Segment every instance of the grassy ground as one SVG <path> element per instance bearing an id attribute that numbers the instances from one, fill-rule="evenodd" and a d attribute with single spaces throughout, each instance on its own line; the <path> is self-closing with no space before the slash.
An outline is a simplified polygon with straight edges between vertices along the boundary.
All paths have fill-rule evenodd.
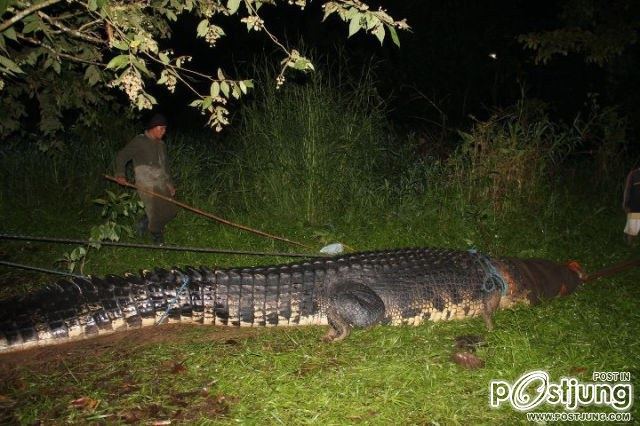
<path id="1" fill-rule="evenodd" d="M 170 327 L 132 335 L 125 333 L 114 340 L 78 343 L 59 348 L 45 348 L 22 358 L 0 358 L 2 377 L 0 401 L 20 423 L 145 423 L 167 419 L 179 424 L 271 423 L 292 424 L 515 424 L 527 422 L 524 415 L 510 408 L 492 409 L 487 405 L 490 379 L 513 381 L 528 370 L 547 370 L 554 381 L 566 375 L 589 381 L 593 371 L 630 371 L 637 389 L 640 362 L 638 270 L 587 285 L 579 294 L 532 308 L 499 312 L 496 331 L 488 333 L 479 319 L 401 328 L 381 327 L 356 332 L 339 345 L 320 342 L 324 330 L 316 327 L 285 329 L 230 330 L 213 327 Z M 559 260 L 577 258 L 591 271 L 634 254 L 620 240 L 621 217 L 593 200 L 597 207 L 548 216 L 542 211 L 494 222 L 486 219 L 481 231 L 475 216 L 460 215 L 458 221 L 432 212 L 406 207 L 406 211 L 376 212 L 359 223 L 340 222 L 329 229 L 335 237 L 359 249 L 421 245 L 465 248 L 471 243 L 495 255 L 540 256 Z M 148 267 L 193 264 L 218 265 L 245 265 L 286 260 L 137 251 L 105 248 L 92 254 L 84 268 L 87 273 L 114 273 Z M 92 221 L 100 218 L 91 208 L 84 211 L 2 211 L 6 231 L 77 237 L 86 236 Z M 167 231 L 169 241 L 180 244 L 286 250 L 282 245 L 261 240 L 182 213 Z M 450 360 L 456 335 L 481 334 L 488 344 L 477 353 L 487 364 L 482 370 L 466 371 Z M 47 266 L 66 249 L 62 247 L 14 242 L 0 246 L 10 260 Z M 316 227 L 270 223 L 258 214 L 232 218 L 320 246 Z M 6 270 L 2 271 L 3 292 L 11 295 L 33 286 L 33 281 L 48 281 L 52 278 Z M 640 415 L 637 402 L 632 410 L 635 418 Z M 607 411 L 593 406 L 582 411 Z M 558 411 L 549 405 L 543 411 Z"/>
<path id="2" fill-rule="evenodd" d="M 639 356 L 637 329 L 638 272 L 587 287 L 580 294 L 536 308 L 502 312 L 497 317 L 498 330 L 488 334 L 479 320 L 424 325 L 419 327 L 381 327 L 355 332 L 345 343 L 325 344 L 318 341 L 324 330 L 314 327 L 286 329 L 253 329 L 242 333 L 213 327 L 168 327 L 162 339 L 130 337 L 125 333 L 116 340 L 69 345 L 62 350 L 40 352 L 28 361 L 4 364 L 1 402 L 15 409 L 14 415 L 25 425 L 39 420 L 47 424 L 99 422 L 114 423 L 143 423 L 170 419 L 179 424 L 357 424 L 526 424 L 524 415 L 509 408 L 491 409 L 487 405 L 490 379 L 513 381 L 526 371 L 541 369 L 548 371 L 555 382 L 566 375 L 590 382 L 592 371 L 630 371 L 637 388 Z M 482 370 L 466 371 L 450 361 L 454 336 L 470 333 L 484 335 L 488 345 L 477 352 L 487 363 Z M 581 411 L 608 411 L 591 406 Z M 638 418 L 637 403 L 632 412 Z M 543 410 L 558 411 L 551 406 Z"/>

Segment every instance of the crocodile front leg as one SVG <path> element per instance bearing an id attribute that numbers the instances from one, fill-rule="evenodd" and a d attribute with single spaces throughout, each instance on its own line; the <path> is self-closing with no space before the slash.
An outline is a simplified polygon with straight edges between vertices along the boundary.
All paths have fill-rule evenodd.
<path id="1" fill-rule="evenodd" d="M 489 294 L 488 294 L 483 297 L 483 309 L 482 314 L 486 327 L 488 331 L 492 331 L 494 327 L 493 320 L 493 316 L 498 308 L 500 303 L 501 295 L 499 291 L 495 291 Z"/>
<path id="2" fill-rule="evenodd" d="M 381 298 L 367 286 L 357 283 L 349 282 L 338 285 L 330 294 L 328 298 L 327 317 L 330 328 L 323 340 L 330 342 L 336 342 L 342 340 L 348 336 L 352 327 L 368 327 L 381 322 L 385 314 L 385 305 Z"/>

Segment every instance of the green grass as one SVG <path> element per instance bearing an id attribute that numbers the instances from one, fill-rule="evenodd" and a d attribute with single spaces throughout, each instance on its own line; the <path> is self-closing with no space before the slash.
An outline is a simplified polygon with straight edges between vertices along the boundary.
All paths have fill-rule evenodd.
<path id="1" fill-rule="evenodd" d="M 210 327 L 168 327 L 40 352 L 19 362 L 0 364 L 0 423 L 9 418 L 24 424 L 148 423 L 169 419 L 182 424 L 526 424 L 526 416 L 509 408 L 489 409 L 488 392 L 490 379 L 513 381 L 528 370 L 546 369 L 554 380 L 571 375 L 588 382 L 593 371 L 630 371 L 637 389 L 640 357 L 639 272 L 635 270 L 590 284 L 576 295 L 535 307 L 498 312 L 495 331 L 487 333 L 480 319 L 406 327 L 379 327 L 357 331 L 338 345 L 319 342 L 325 330 L 320 327 L 238 330 Z M 168 140 L 179 199 L 233 221 L 305 243 L 317 249 L 337 240 L 357 250 L 421 246 L 480 250 L 494 256 L 541 257 L 558 261 L 578 259 L 589 272 L 638 254 L 622 243 L 623 214 L 618 210 L 622 169 L 593 179 L 594 163 L 561 162 L 560 153 L 573 148 L 576 135 L 539 117 L 530 126 L 518 117 L 494 119 L 468 130 L 466 141 L 454 140 L 449 159 L 416 158 L 413 139 L 397 135 L 385 121 L 381 104 L 371 97 L 371 81 L 352 83 L 324 78 L 305 85 L 289 85 L 280 94 L 269 93 L 243 108 L 237 129 L 213 141 L 209 134 L 173 134 Z M 0 149 L 0 218 L 3 232 L 87 239 L 91 227 L 101 223 L 100 209 L 90 202 L 114 186 L 103 179 L 116 151 L 136 130 L 117 126 L 118 133 L 98 141 L 82 132 L 69 137 L 66 152 L 56 155 L 38 153 L 26 144 Z M 283 262 L 287 259 L 105 248 L 90 252 L 82 272 L 97 275 L 176 265 L 238 266 Z M 168 227 L 165 238 L 173 244 L 269 251 L 300 250 L 226 227 L 183 211 Z M 0 241 L 0 255 L 11 261 L 48 267 L 73 246 Z M 488 343 L 477 353 L 487 363 L 483 369 L 467 371 L 450 361 L 455 336 L 480 333 Z M 0 298 L 19 294 L 55 279 L 50 276 L 1 268 Z M 636 420 L 640 414 L 637 402 L 632 410 Z"/>

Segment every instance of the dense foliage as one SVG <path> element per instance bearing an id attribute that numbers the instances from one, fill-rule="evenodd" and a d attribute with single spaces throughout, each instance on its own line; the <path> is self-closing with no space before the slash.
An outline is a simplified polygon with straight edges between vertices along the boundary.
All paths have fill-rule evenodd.
<path id="1" fill-rule="evenodd" d="M 277 0 L 226 0 L 197 1 L 157 0 L 146 2 L 134 2 L 115 0 L 48 0 L 33 2 L 18 0 L 1 0 L 0 8 L 0 137 L 19 129 L 25 120 L 34 120 L 34 104 L 39 110 L 39 131 L 48 136 L 65 128 L 64 114 L 74 114 L 73 122 L 91 124 L 97 120 L 99 109 L 106 103 L 114 101 L 110 88 L 117 88 L 124 92 L 132 106 L 138 109 L 150 109 L 157 101 L 148 91 L 148 85 L 155 83 L 173 93 L 177 85 L 184 85 L 193 99 L 191 105 L 207 115 L 209 126 L 219 131 L 228 123 L 227 101 L 244 96 L 253 86 L 252 79 L 232 79 L 222 70 L 201 70 L 190 67 L 191 58 L 163 47 L 163 40 L 170 39 L 178 18 L 184 15 L 193 16 L 191 21 L 181 20 L 180 25 L 193 21 L 195 36 L 204 39 L 209 46 L 215 47 L 226 34 L 221 22 L 228 16 L 245 23 L 248 31 L 263 32 L 282 53 L 281 69 L 275 80 L 278 87 L 284 83 L 287 68 L 307 72 L 313 70 L 313 64 L 296 49 L 285 46 L 270 29 L 262 17 L 263 6 L 307 8 L 307 0 L 285 1 Z M 370 10 L 368 5 L 358 0 L 323 1 L 324 19 L 334 14 L 348 24 L 350 36 L 361 30 L 371 33 L 382 43 L 387 32 L 395 44 L 400 44 L 395 29 L 408 29 L 406 21 L 396 21 L 382 9 Z"/>
<path id="2" fill-rule="evenodd" d="M 562 24 L 558 27 L 521 35 L 519 39 L 525 46 L 535 52 L 537 62 L 546 63 L 556 56 L 577 53 L 583 55 L 586 61 L 602 65 L 606 64 L 622 54 L 628 48 L 637 43 L 640 30 L 640 21 L 638 17 L 638 3 L 632 0 L 619 0 L 604 2 L 596 0 L 569 0 L 560 3 L 560 20 Z"/>

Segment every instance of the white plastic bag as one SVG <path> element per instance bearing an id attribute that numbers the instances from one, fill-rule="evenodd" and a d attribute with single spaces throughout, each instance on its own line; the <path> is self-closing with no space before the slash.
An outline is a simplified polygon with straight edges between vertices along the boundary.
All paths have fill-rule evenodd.
<path id="1" fill-rule="evenodd" d="M 333 243 L 323 247 L 320 251 L 320 253 L 332 255 L 341 253 L 345 250 L 343 244 L 339 243 Z"/>

